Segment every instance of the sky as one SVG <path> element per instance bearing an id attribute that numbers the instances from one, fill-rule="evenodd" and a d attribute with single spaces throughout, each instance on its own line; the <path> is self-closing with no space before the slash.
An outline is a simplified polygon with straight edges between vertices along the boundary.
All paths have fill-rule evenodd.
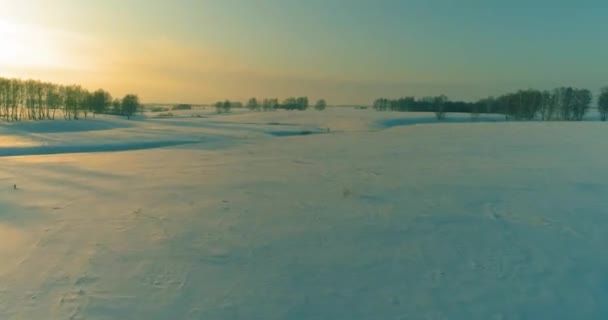
<path id="1" fill-rule="evenodd" d="M 245 100 L 249 98 L 307 96 L 313 99 L 326 98 L 330 104 L 368 104 L 377 97 L 421 96 L 445 94 L 454 99 L 471 100 L 525 88 L 548 89 L 564 85 L 588 88 L 594 92 L 608 85 L 608 40 L 608 3 L 604 0 L 400 0 L 106 0 L 102 1 L 60 0 L 0 0 L 0 76 L 38 79 L 66 84 L 77 83 L 90 89 L 105 88 L 117 96 L 135 92 L 147 103 L 210 103 L 222 99 Z"/>

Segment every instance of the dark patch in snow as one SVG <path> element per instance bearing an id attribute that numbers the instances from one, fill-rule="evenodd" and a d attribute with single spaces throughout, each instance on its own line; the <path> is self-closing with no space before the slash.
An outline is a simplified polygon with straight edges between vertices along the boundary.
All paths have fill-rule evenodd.
<path id="1" fill-rule="evenodd" d="M 78 120 L 73 120 L 69 121 L 65 120 L 26 121 L 4 124 L 7 128 L 29 133 L 54 133 L 77 132 L 84 132 L 120 129 L 133 127 L 133 123 L 127 120 L 111 121 L 100 119 L 82 119 Z"/>
<path id="2" fill-rule="evenodd" d="M 157 141 L 133 142 L 109 144 L 89 145 L 57 145 L 55 146 L 49 145 L 29 147 L 22 147 L 0 148 L 0 157 L 21 156 L 58 154 L 77 153 L 87 153 L 110 152 L 128 151 L 160 148 L 174 146 L 198 143 L 202 141 L 190 141 L 174 140 L 172 141 Z"/>
<path id="3" fill-rule="evenodd" d="M 377 122 L 377 126 L 384 128 L 390 128 L 400 126 L 408 126 L 422 124 L 429 124 L 452 123 L 476 123 L 499 122 L 504 122 L 504 116 L 496 115 L 490 115 L 486 117 L 483 116 L 476 120 L 471 119 L 470 117 L 462 114 L 450 117 L 449 113 L 447 119 L 441 120 L 437 120 L 435 116 L 423 117 L 415 117 L 399 118 L 387 119 L 381 120 Z"/>
<path id="4" fill-rule="evenodd" d="M 303 130 L 301 131 L 270 131 L 266 132 L 267 134 L 278 137 L 303 136 L 317 134 L 323 134 L 328 132 L 321 131 Z"/>

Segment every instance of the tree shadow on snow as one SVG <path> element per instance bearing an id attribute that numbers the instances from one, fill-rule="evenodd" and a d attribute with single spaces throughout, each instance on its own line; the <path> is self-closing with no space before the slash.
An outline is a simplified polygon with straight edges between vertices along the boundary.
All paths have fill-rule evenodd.
<path id="1" fill-rule="evenodd" d="M 450 117 L 448 114 L 448 118 L 442 120 L 438 120 L 435 116 L 423 117 L 410 117 L 400 118 L 384 119 L 377 122 L 377 125 L 382 128 L 389 128 L 401 126 L 409 126 L 423 124 L 457 123 L 477 123 L 500 122 L 504 122 L 504 116 L 481 116 L 477 119 L 472 119 L 468 116 L 460 116 Z"/>
<path id="2" fill-rule="evenodd" d="M 125 120 L 89 119 L 82 119 L 78 120 L 62 120 L 28 121 L 9 123 L 3 125 L 13 130 L 31 133 L 57 133 L 98 131 L 127 128 L 133 127 L 133 124 Z"/>

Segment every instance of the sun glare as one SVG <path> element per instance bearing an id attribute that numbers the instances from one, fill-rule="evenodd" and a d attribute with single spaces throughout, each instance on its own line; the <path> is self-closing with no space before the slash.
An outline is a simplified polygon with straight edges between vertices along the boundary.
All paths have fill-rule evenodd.
<path id="1" fill-rule="evenodd" d="M 0 19 L 0 67 L 13 69 L 26 68 L 60 68 L 66 65 L 66 57 L 61 48 L 61 41 L 57 41 L 53 34 L 42 28 L 26 25 Z"/>

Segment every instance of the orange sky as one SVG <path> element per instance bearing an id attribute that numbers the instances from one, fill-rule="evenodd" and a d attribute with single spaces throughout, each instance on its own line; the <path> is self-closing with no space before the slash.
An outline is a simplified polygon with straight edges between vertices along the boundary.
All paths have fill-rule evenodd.
<path id="1" fill-rule="evenodd" d="M 264 0 L 248 1 L 226 0 L 115 0 L 93 1 L 69 0 L 0 0 L 0 76 L 38 79 L 66 84 L 78 83 L 92 90 L 102 87 L 116 96 L 137 92 L 144 102 L 163 102 L 210 103 L 222 99 L 245 100 L 250 97 L 269 97 L 308 96 L 312 99 L 325 98 L 332 104 L 367 104 L 377 97 L 419 96 L 445 94 L 452 98 L 470 100 L 528 87 L 546 89 L 564 85 L 586 87 L 594 91 L 605 85 L 607 45 L 600 41 L 606 28 L 605 8 L 599 0 L 575 6 L 551 2 L 550 6 L 515 0 L 508 6 L 482 2 L 465 5 L 446 0 L 428 1 L 417 0 L 379 2 L 360 0 Z"/>

